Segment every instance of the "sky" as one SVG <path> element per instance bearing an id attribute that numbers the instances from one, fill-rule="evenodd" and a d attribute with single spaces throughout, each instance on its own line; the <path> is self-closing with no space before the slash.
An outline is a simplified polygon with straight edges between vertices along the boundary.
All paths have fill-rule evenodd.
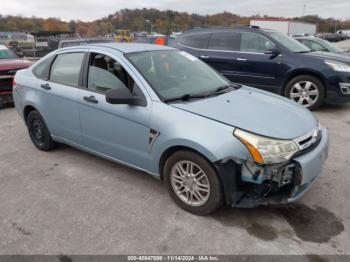
<path id="1" fill-rule="evenodd" d="M 226 11 L 244 16 L 254 15 L 258 14 L 263 15 L 290 17 L 301 16 L 304 12 L 304 4 L 305 6 L 305 15 L 317 14 L 322 17 L 326 18 L 330 17 L 342 19 L 350 19 L 350 0 L 146 0 L 131 0 L 127 1 L 123 0 L 1 0 L 1 5 L 0 14 L 5 15 L 20 15 L 28 17 L 34 16 L 46 18 L 49 17 L 56 17 L 66 21 L 73 19 L 73 20 L 92 21 L 114 13 L 118 10 L 125 8 L 133 9 L 136 8 L 156 8 L 162 10 L 169 9 L 179 11 L 185 11 L 190 13 L 207 14 L 213 14 Z"/>

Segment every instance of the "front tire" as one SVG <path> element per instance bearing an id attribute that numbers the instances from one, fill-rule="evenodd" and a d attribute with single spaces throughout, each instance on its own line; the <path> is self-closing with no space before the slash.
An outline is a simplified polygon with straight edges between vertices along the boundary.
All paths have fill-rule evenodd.
<path id="1" fill-rule="evenodd" d="M 205 215 L 213 212 L 223 205 L 223 194 L 221 184 L 214 169 L 208 161 L 203 157 L 193 152 L 187 151 L 178 151 L 169 157 L 164 166 L 164 176 L 166 185 L 170 195 L 177 204 L 183 209 L 191 213 L 198 215 Z"/>
<path id="2" fill-rule="evenodd" d="M 325 97 L 325 89 L 323 83 L 317 78 L 313 76 L 307 75 L 301 75 L 294 78 L 286 84 L 285 95 L 286 97 L 311 110 L 317 109 L 319 107 L 324 103 Z"/>
<path id="3" fill-rule="evenodd" d="M 30 137 L 33 143 L 39 150 L 43 151 L 47 151 L 51 150 L 55 147 L 56 143 L 52 140 L 51 135 L 42 117 L 38 111 L 34 110 L 28 114 L 27 118 L 26 123 Z"/>

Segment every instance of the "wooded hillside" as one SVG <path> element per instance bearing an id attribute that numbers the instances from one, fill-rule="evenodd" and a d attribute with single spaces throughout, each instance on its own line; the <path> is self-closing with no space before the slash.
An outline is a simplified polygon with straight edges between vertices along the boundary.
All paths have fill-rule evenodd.
<path id="1" fill-rule="evenodd" d="M 246 17 L 241 16 L 227 12 L 211 15 L 205 15 L 191 14 L 184 12 L 170 11 L 172 10 L 162 11 L 155 9 L 123 9 L 104 18 L 91 22 L 84 22 L 77 20 L 68 22 L 62 21 L 57 18 L 52 18 L 46 19 L 34 17 L 29 18 L 16 16 L 0 16 L 0 31 L 9 31 L 32 32 L 43 30 L 75 31 L 83 36 L 91 36 L 104 35 L 109 33 L 113 33 L 116 29 L 129 29 L 133 31 L 150 31 L 150 23 L 144 22 L 148 20 L 152 21 L 155 31 L 162 33 L 169 33 L 173 31 L 183 31 L 194 27 L 213 26 L 223 26 L 248 25 L 250 20 L 254 18 L 274 18 L 272 17 L 262 17 L 258 16 Z M 330 18 L 328 19 L 323 19 L 315 15 L 310 16 L 298 17 L 292 19 L 318 24 L 318 32 L 333 32 L 340 29 L 350 29 L 350 20 L 343 21 Z"/>

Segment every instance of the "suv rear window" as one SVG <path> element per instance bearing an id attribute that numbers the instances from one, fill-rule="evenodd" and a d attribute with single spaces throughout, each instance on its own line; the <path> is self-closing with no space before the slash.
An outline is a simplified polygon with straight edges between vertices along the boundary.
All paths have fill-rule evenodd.
<path id="1" fill-rule="evenodd" d="M 238 45 L 239 33 L 233 32 L 216 32 L 218 33 L 213 33 L 211 37 L 208 45 L 208 49 L 218 50 L 237 51 L 238 49 Z"/>
<path id="2" fill-rule="evenodd" d="M 195 48 L 200 49 L 205 49 L 207 45 L 208 40 L 211 34 L 209 33 L 201 33 L 203 34 L 198 34 L 188 35 L 182 36 L 179 40 L 179 44 L 186 46 Z"/>

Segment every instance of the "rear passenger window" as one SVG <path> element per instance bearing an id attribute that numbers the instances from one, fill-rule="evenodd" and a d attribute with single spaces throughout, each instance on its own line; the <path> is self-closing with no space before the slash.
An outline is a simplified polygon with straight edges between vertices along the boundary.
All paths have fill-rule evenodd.
<path id="1" fill-rule="evenodd" d="M 260 35 L 253 33 L 242 33 L 241 36 L 240 47 L 240 51 L 243 52 L 260 53 L 264 53 L 271 48 L 275 46 L 274 45 L 271 41 L 264 37 Z"/>
<path id="2" fill-rule="evenodd" d="M 203 33 L 205 34 L 200 34 L 188 35 L 182 36 L 179 40 L 179 44 L 186 46 L 195 48 L 200 49 L 206 49 L 207 43 L 209 39 L 210 35 L 209 33 Z"/>
<path id="3" fill-rule="evenodd" d="M 219 32 L 217 33 L 213 33 L 211 37 L 208 45 L 208 49 L 218 50 L 237 51 L 238 49 L 238 42 L 239 34 L 234 32 Z"/>
<path id="4" fill-rule="evenodd" d="M 39 64 L 35 66 L 33 70 L 33 74 L 37 77 L 44 80 L 47 80 L 48 78 L 51 64 L 55 56 L 50 56 L 52 57 L 49 57 L 40 62 L 39 63 Z"/>
<path id="5" fill-rule="evenodd" d="M 50 75 L 50 81 L 66 85 L 73 86 L 78 86 L 79 82 L 79 78 L 82 62 L 84 57 L 84 53 L 69 53 L 63 54 L 58 55 L 52 65 Z"/>

